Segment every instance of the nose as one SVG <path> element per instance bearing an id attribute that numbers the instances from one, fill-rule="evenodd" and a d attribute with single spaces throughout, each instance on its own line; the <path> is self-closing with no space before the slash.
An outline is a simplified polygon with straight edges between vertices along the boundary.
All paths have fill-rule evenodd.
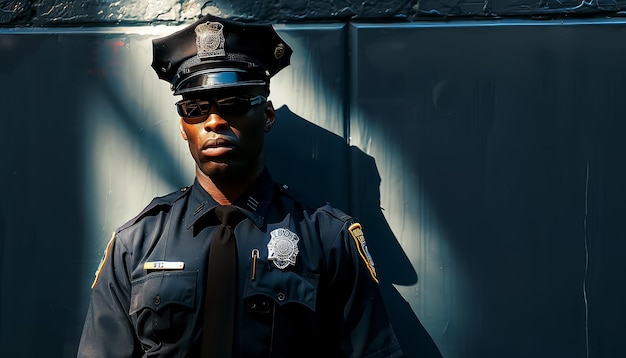
<path id="1" fill-rule="evenodd" d="M 217 107 L 214 103 L 210 109 L 209 116 L 205 119 L 204 124 L 205 129 L 208 131 L 219 132 L 217 131 L 223 130 L 228 127 L 228 122 L 221 116 Z"/>

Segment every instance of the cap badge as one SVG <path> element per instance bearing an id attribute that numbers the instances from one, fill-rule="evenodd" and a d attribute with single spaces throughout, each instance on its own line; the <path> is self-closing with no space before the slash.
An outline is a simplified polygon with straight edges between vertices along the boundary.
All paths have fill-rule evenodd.
<path id="1" fill-rule="evenodd" d="M 273 261 L 275 266 L 282 270 L 286 268 L 290 265 L 295 265 L 297 256 L 299 252 L 298 246 L 299 238 L 296 234 L 285 228 L 279 228 L 270 232 L 270 240 L 267 246 L 268 250 L 268 260 Z"/>
<path id="2" fill-rule="evenodd" d="M 197 54 L 200 59 L 203 59 L 217 57 L 222 57 L 226 55 L 224 48 L 225 39 L 223 32 L 223 24 L 216 22 L 207 22 L 197 26 L 195 29 L 196 36 Z"/>

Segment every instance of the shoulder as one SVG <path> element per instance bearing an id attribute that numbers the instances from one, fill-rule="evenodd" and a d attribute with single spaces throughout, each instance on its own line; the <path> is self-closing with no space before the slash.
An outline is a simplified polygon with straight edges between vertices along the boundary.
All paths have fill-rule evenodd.
<path id="1" fill-rule="evenodd" d="M 278 193 L 282 201 L 290 201 L 295 208 L 303 214 L 303 219 L 315 222 L 319 225 L 325 224 L 333 227 L 339 229 L 349 226 L 354 223 L 353 217 L 342 210 L 336 207 L 331 203 L 327 202 L 323 202 L 317 198 L 313 198 L 288 185 L 276 183 Z"/>
<path id="2" fill-rule="evenodd" d="M 117 234 L 132 227 L 139 225 L 148 218 L 156 216 L 162 213 L 167 213 L 175 203 L 186 197 L 190 191 L 191 187 L 187 186 L 179 189 L 166 195 L 153 198 L 151 202 L 137 215 L 116 230 Z"/>

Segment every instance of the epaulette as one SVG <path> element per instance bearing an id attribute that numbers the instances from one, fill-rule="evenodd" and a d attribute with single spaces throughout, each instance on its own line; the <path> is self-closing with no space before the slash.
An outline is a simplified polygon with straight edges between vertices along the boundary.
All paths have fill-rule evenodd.
<path id="1" fill-rule="evenodd" d="M 320 210 L 325 212 L 339 220 L 345 223 L 352 221 L 352 216 L 345 213 L 341 210 L 335 207 L 333 207 L 331 203 L 324 201 L 323 202 L 318 198 L 313 198 L 303 193 L 288 185 L 276 183 L 276 185 L 280 190 L 283 193 L 290 197 L 299 202 L 308 209 L 313 210 Z"/>
<path id="2" fill-rule="evenodd" d="M 280 183 L 275 182 L 275 186 L 278 188 L 281 193 L 289 197 L 298 202 L 306 208 L 312 210 L 316 209 L 328 203 L 324 201 L 322 201 L 318 198 L 315 198 L 302 192 L 298 190 L 292 186 L 286 184 Z"/>
<path id="3" fill-rule="evenodd" d="M 282 183 L 274 182 L 274 187 L 278 188 L 279 192 L 296 200 L 300 202 L 306 203 L 307 201 L 303 199 L 304 197 L 301 192 L 299 192 L 292 187 L 286 184 Z"/>
<path id="4" fill-rule="evenodd" d="M 164 207 L 171 207 L 177 201 L 186 196 L 189 192 L 190 186 L 186 186 L 178 190 L 166 195 L 158 197 L 153 198 L 151 202 L 136 216 L 125 224 L 118 228 L 118 232 L 127 228 L 135 224 L 140 220 L 145 217 L 151 214 L 160 210 Z"/>
<path id="5" fill-rule="evenodd" d="M 275 185 L 284 193 L 291 195 L 293 191 L 293 188 L 286 184 L 285 184 L 274 182 Z"/>
<path id="6" fill-rule="evenodd" d="M 353 221 L 353 219 L 351 215 L 347 214 L 341 210 L 332 206 L 328 203 L 327 204 L 321 207 L 320 206 L 320 210 L 327 212 L 330 215 L 345 223 Z"/>

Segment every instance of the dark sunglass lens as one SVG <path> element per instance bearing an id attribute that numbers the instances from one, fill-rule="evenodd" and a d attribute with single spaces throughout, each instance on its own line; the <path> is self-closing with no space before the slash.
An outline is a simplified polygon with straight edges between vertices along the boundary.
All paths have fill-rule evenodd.
<path id="1" fill-rule="evenodd" d="M 182 117 L 187 117 L 186 107 L 185 103 L 179 102 L 175 104 L 177 105 L 176 106 L 178 114 Z"/>
<path id="2" fill-rule="evenodd" d="M 198 100 L 196 101 L 195 102 L 195 108 L 193 109 L 193 113 L 190 113 L 194 116 L 204 116 L 208 114 L 210 110 L 211 105 L 210 101 L 202 100 Z"/>
<path id="3" fill-rule="evenodd" d="M 219 107 L 220 113 L 225 116 L 241 116 L 250 110 L 253 105 L 249 98 L 237 97 L 228 97 L 216 101 Z M 255 104 L 259 103 L 254 103 Z"/>
<path id="4" fill-rule="evenodd" d="M 240 116 L 245 114 L 252 107 L 247 103 L 242 103 L 244 104 L 239 104 L 235 105 L 231 104 L 222 104 L 219 106 L 219 110 L 220 114 L 226 117 Z"/>
<path id="5" fill-rule="evenodd" d="M 178 112 L 181 117 L 188 118 L 194 118 L 204 116 L 210 111 L 210 101 L 194 99 L 192 100 L 187 100 L 178 102 L 177 105 Z"/>
<path id="6" fill-rule="evenodd" d="M 266 101 L 264 97 L 260 96 L 250 98 L 242 97 L 229 97 L 216 100 L 213 102 L 209 100 L 199 99 L 191 99 L 179 101 L 176 105 L 179 115 L 184 118 L 193 118 L 205 116 L 209 114 L 213 103 L 215 103 L 220 114 L 225 117 L 235 117 L 244 115 L 254 106 L 262 103 Z"/>

